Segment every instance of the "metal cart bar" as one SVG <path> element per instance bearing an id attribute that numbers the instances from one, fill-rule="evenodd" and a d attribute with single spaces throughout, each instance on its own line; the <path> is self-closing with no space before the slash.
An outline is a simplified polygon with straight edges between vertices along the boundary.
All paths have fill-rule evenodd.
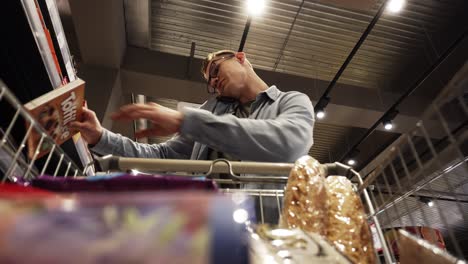
<path id="1" fill-rule="evenodd" d="M 183 172 L 204 173 L 208 173 L 212 166 L 212 173 L 230 173 L 228 164 L 224 163 L 209 161 L 182 160 L 172 159 L 160 159 L 138 158 L 128 158 L 109 155 L 97 159 L 103 171 L 123 171 L 136 170 L 158 172 Z M 248 162 L 230 162 L 233 171 L 238 174 L 250 174 L 273 175 L 288 175 L 290 171 L 293 167 L 293 163 L 270 163 Z"/>

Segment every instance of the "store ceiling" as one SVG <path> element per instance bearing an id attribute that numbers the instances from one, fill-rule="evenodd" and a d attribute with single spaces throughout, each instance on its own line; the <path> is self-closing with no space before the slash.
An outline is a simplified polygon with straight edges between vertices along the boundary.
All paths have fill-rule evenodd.
<path id="1" fill-rule="evenodd" d="M 338 4 L 330 5 L 324 1 L 272 0 L 267 2 L 265 14 L 253 20 L 245 48 L 255 67 L 267 70 L 282 72 L 329 81 L 331 80 L 375 14 L 382 1 L 369 1 L 374 2 L 369 9 L 357 10 L 342 8 Z M 445 28 L 466 10 L 466 1 L 461 0 L 447 1 L 421 1 L 409 1 L 400 14 L 392 14 L 385 12 L 341 78 L 340 82 L 365 88 L 374 89 L 383 88 L 396 80 L 409 62 L 419 59 L 426 60 L 431 58 L 433 52 L 441 53 L 438 39 L 432 43 L 427 39 Z M 196 1 L 174 0 L 151 0 L 149 45 L 151 49 L 185 56 L 189 56 L 192 41 L 196 44 L 195 57 L 202 58 L 214 50 L 227 49 L 237 50 L 246 19 L 246 12 L 243 0 L 232 1 L 228 0 L 215 1 L 209 0 Z M 139 46 L 130 36 L 127 42 Z M 350 1 L 331 1 L 337 3 Z M 133 0 L 128 3 L 133 6 Z"/>

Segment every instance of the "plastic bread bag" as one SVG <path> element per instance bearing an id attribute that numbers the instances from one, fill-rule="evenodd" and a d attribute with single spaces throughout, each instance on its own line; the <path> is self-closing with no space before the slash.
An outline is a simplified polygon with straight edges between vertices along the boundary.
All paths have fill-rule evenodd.
<path id="1" fill-rule="evenodd" d="M 338 176 L 329 176 L 326 180 L 328 190 L 329 200 L 328 222 L 327 237 L 335 246 L 339 250 L 351 259 L 355 263 L 375 263 L 376 259 L 373 247 L 372 237 L 363 206 L 360 198 L 354 190 L 351 182 L 346 177 Z"/>
<path id="2" fill-rule="evenodd" d="M 304 156 L 297 160 L 293 169 L 291 170 L 286 187 L 284 203 L 280 227 L 291 228 L 299 228 L 307 232 L 313 232 L 325 236 L 327 223 L 329 202 L 325 179 L 323 170 L 319 162 L 310 156 Z"/>

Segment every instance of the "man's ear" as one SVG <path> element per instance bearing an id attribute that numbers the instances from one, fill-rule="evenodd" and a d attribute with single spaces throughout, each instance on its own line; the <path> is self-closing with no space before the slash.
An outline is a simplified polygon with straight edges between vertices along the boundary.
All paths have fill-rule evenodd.
<path id="1" fill-rule="evenodd" d="M 243 52 L 237 52 L 236 54 L 236 58 L 241 62 L 242 65 L 245 61 L 246 59 L 246 54 Z"/>

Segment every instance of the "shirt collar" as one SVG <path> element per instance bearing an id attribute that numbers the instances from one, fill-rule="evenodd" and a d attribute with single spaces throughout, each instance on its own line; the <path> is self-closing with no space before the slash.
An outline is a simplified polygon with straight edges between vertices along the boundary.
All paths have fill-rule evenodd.
<path id="1" fill-rule="evenodd" d="M 280 92 L 278 88 L 274 85 L 273 85 L 266 89 L 266 90 L 261 92 L 258 96 L 263 95 L 261 94 L 266 94 L 271 100 L 276 101 L 280 94 Z"/>

